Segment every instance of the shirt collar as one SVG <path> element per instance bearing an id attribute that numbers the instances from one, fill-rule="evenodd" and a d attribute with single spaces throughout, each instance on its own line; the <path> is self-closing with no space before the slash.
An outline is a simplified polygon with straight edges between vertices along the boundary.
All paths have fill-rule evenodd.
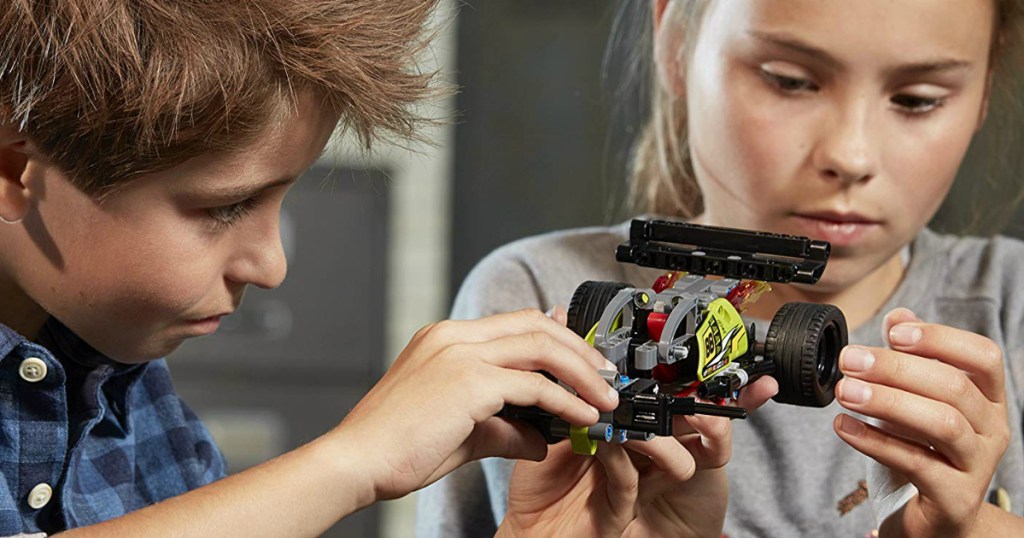
<path id="1" fill-rule="evenodd" d="M 5 325 L 0 324 L 0 360 L 7 357 L 17 346 L 27 341 L 23 336 Z"/>
<path id="2" fill-rule="evenodd" d="M 119 381 L 121 385 L 118 390 L 107 393 L 111 407 L 110 411 L 121 418 L 128 417 L 131 389 L 145 371 L 149 363 L 126 364 L 115 361 L 94 348 L 54 317 L 50 317 L 40 332 L 38 343 L 47 348 L 58 362 L 64 364 L 66 369 L 72 364 L 93 372 L 89 376 L 100 385 L 107 384 L 113 377 L 123 378 Z"/>
<path id="3" fill-rule="evenodd" d="M 139 368 L 142 364 L 126 364 L 115 361 L 94 348 L 69 329 L 54 317 L 50 317 L 41 330 L 37 341 L 52 352 L 58 361 L 71 361 L 79 365 L 89 368 L 97 368 L 106 365 L 115 375 L 132 371 Z"/>

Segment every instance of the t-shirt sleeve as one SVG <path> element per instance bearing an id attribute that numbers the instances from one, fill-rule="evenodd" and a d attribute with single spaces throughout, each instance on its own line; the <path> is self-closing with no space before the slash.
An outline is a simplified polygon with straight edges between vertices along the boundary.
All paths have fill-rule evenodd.
<path id="1" fill-rule="evenodd" d="M 486 473 L 482 464 L 478 461 L 468 463 L 419 493 L 417 513 L 416 536 L 423 538 L 436 537 L 460 537 L 493 536 L 500 521 L 495 511 L 495 504 L 503 512 L 506 499 L 494 499 L 491 491 L 507 491 L 507 484 L 490 484 L 495 480 L 502 480 L 503 474 Z M 478 264 L 467 277 L 456 296 L 451 315 L 452 319 L 473 319 L 528 308 L 545 309 L 538 287 L 526 262 L 506 247 L 494 252 Z M 490 463 L 501 466 L 496 460 Z"/>
<path id="2" fill-rule="evenodd" d="M 463 283 L 453 304 L 451 319 L 474 319 L 529 308 L 543 309 L 545 305 L 541 299 L 536 280 L 526 261 L 505 248 L 494 252 L 483 260 L 472 270 Z"/>
<path id="3" fill-rule="evenodd" d="M 1007 371 L 1011 379 L 1008 380 L 1008 390 L 1016 390 L 1017 402 L 1024 402 L 1024 274 L 1019 270 L 1024 261 L 1024 243 L 1010 238 L 999 238 L 995 241 L 998 246 L 996 250 L 1000 253 L 998 261 L 1002 269 L 999 289 L 1003 292 L 1000 298 L 1001 305 L 1002 331 L 1005 342 L 1005 355 L 1004 360 L 1008 366 Z"/>

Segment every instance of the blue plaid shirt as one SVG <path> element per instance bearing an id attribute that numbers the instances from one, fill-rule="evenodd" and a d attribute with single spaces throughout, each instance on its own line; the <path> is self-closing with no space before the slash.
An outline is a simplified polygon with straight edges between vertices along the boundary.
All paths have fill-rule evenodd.
<path id="1" fill-rule="evenodd" d="M 98 353 L 51 317 L 35 344 L 0 324 L 0 536 L 40 532 L 50 533 L 104 521 L 205 485 L 224 476 L 226 464 L 207 430 L 175 392 L 164 360 L 137 365 L 120 365 Z"/>

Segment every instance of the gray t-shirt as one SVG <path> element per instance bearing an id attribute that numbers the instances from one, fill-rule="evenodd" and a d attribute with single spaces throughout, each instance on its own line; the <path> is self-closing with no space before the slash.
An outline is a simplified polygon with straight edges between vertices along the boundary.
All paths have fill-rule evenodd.
<path id="1" fill-rule="evenodd" d="M 724 532 L 732 538 L 751 536 L 829 536 L 862 537 L 877 527 L 871 504 L 865 501 L 842 516 L 837 505 L 856 491 L 876 464 L 841 441 L 832 429 L 833 418 L 843 409 L 835 402 L 824 410 L 768 403 L 745 420 L 734 421 L 734 452 L 727 468 L 730 480 L 730 501 Z M 896 306 L 907 306 L 926 321 L 942 323 L 988 336 L 1001 346 L 1005 355 L 1011 443 L 992 481 L 992 492 L 1001 487 L 1009 496 L 1013 512 L 1019 515 L 1024 507 L 1024 452 L 1021 417 L 1024 381 L 1024 325 L 1024 243 L 1005 237 L 986 239 L 945 236 L 924 229 L 911 245 L 908 271 L 899 288 L 873 319 L 850 333 L 850 342 L 882 347 L 880 328 L 883 314 Z M 515 242 L 492 253 L 472 271 L 456 298 L 452 317 L 468 319 L 530 307 L 545 311 L 555 305 L 566 305 L 577 285 L 586 280 L 622 281 L 647 287 L 663 272 L 615 262 L 614 247 L 627 239 L 628 223 L 614 227 L 581 229 L 544 235 Z M 466 465 L 419 494 L 417 536 L 492 536 L 505 514 L 512 461 L 492 459 Z"/>

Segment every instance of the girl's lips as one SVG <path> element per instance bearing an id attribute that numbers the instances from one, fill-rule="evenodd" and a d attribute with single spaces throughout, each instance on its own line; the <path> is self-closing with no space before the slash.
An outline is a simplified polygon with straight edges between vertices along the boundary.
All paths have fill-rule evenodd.
<path id="1" fill-rule="evenodd" d="M 879 227 L 881 223 L 854 216 L 822 215 L 796 215 L 796 219 L 804 234 L 815 239 L 827 241 L 834 247 L 850 246 L 858 242 L 866 234 Z"/>

